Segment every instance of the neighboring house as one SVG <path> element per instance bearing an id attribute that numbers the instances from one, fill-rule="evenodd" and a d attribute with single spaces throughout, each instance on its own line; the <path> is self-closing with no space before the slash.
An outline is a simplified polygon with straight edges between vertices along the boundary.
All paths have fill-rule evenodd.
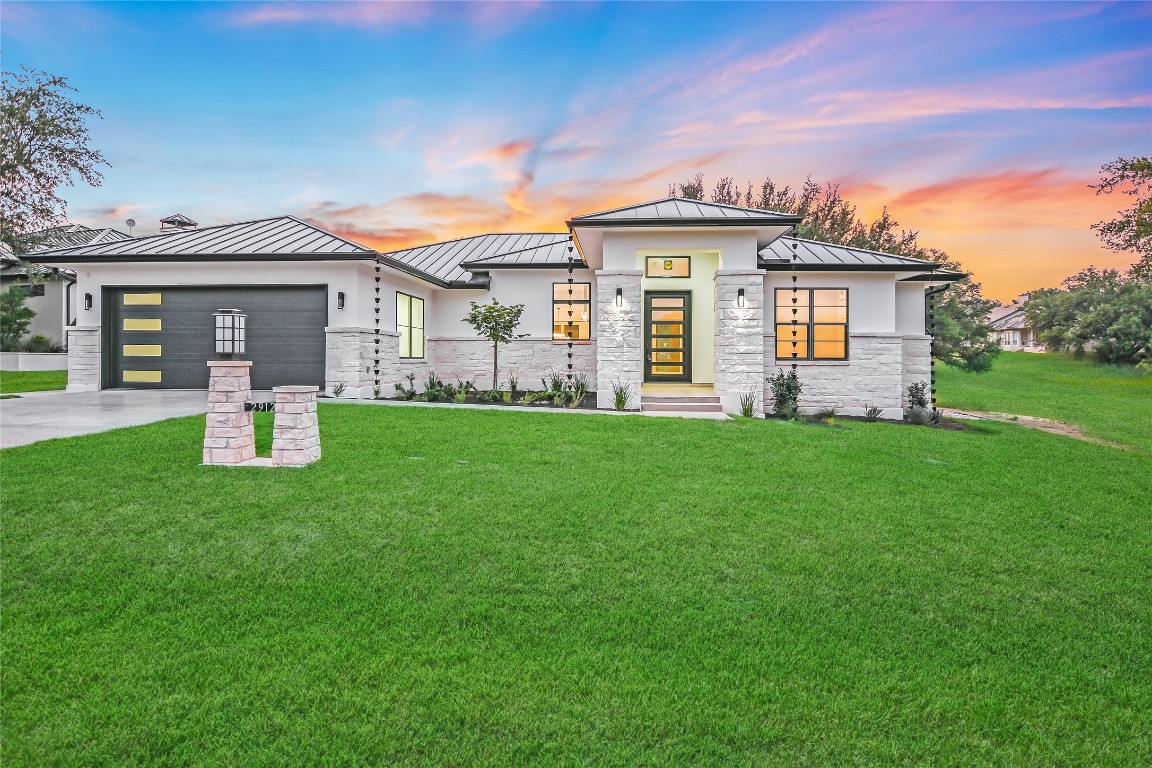
<path id="1" fill-rule="evenodd" d="M 75 276 L 71 271 L 54 268 L 44 269 L 34 265 L 34 253 L 75 246 L 113 242 L 128 239 L 128 235 L 113 229 L 93 229 L 80 225 L 65 225 L 33 233 L 34 244 L 30 253 L 20 260 L 6 248 L 0 255 L 0 289 L 6 291 L 14 285 L 25 293 L 25 306 L 36 313 L 29 326 L 27 337 L 42 335 L 59 345 L 66 343 L 65 328 L 75 322 Z"/>
<path id="2" fill-rule="evenodd" d="M 994 308 L 989 316 L 990 338 L 999 342 L 1004 350 L 1013 351 L 1044 352 L 1045 348 L 1037 343 L 1035 330 L 1029 324 L 1025 309 L 1029 294 L 1023 294 L 1010 305 Z"/>
<path id="3" fill-rule="evenodd" d="M 481 387 L 491 374 L 491 346 L 464 321 L 471 301 L 525 304 L 519 338 L 500 348 L 500 375 L 530 386 L 552 371 L 585 373 L 602 409 L 612 407 L 614 384 L 630 385 L 637 398 L 690 391 L 715 398 L 728 412 L 738 411 L 741 393 L 768 394 L 765 379 L 779 369 L 797 365 L 806 408 L 836 407 L 845 414 L 862 414 L 869 404 L 882 408 L 886 418 L 901 418 L 907 385 L 930 376 L 930 338 L 925 332 L 926 290 L 960 278 L 934 263 L 786 237 L 800 219 L 794 215 L 680 199 L 670 199 L 571 218 L 568 233 L 491 234 L 383 253 L 288 216 L 38 253 L 38 262 L 78 271 L 78 325 L 71 330 L 69 390 L 127 387 L 205 388 L 208 375 L 205 360 L 214 359 L 213 311 L 235 307 L 247 313 L 247 358 L 253 359 L 253 386 L 258 389 L 290 383 L 344 388 L 345 397 L 391 396 L 407 374 L 472 379 Z"/>

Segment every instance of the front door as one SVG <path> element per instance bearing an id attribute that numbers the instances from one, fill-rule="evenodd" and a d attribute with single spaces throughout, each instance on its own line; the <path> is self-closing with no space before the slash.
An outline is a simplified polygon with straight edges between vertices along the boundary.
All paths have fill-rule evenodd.
<path id="1" fill-rule="evenodd" d="M 651 291 L 645 293 L 645 370 L 644 381 L 649 382 L 691 382 L 691 311 L 690 292 L 659 292 Z"/>

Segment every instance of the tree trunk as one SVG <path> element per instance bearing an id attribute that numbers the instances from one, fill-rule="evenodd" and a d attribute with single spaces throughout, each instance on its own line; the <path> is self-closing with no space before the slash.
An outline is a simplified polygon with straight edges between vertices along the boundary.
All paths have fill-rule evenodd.
<path id="1" fill-rule="evenodd" d="M 498 342 L 494 342 L 493 349 L 493 390 L 498 390 L 498 368 L 497 364 L 498 360 Z"/>

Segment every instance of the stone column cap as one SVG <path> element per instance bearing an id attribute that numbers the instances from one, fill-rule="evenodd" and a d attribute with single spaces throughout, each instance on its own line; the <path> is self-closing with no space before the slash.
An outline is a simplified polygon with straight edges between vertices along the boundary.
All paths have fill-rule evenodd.
<path id="1" fill-rule="evenodd" d="M 281 386 L 279 387 L 273 387 L 272 390 L 274 393 L 297 394 L 317 392 L 321 389 L 317 386 Z"/>
<path id="2" fill-rule="evenodd" d="M 94 331 L 99 331 L 101 326 L 81 326 L 77 325 L 75 326 L 70 326 L 66 328 L 66 332 L 83 331 L 83 332 Z"/>
<path id="3" fill-rule="evenodd" d="M 219 361 L 207 361 L 208 368 L 225 367 L 252 367 L 252 361 L 248 360 L 221 360 Z"/>

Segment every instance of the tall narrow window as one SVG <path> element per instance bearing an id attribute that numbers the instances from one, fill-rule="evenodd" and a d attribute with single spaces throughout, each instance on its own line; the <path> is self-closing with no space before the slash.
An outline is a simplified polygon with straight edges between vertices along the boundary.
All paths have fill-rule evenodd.
<path id="1" fill-rule="evenodd" d="M 590 340 L 591 314 L 591 283 L 553 283 L 553 338 L 557 340 Z"/>
<path id="2" fill-rule="evenodd" d="M 424 300 L 398 291 L 396 300 L 397 316 L 396 325 L 399 336 L 399 358 L 423 358 L 425 354 L 425 343 Z"/>
<path id="3" fill-rule="evenodd" d="M 775 296 L 776 359 L 839 360 L 847 359 L 848 289 L 804 289 L 776 288 Z"/>

